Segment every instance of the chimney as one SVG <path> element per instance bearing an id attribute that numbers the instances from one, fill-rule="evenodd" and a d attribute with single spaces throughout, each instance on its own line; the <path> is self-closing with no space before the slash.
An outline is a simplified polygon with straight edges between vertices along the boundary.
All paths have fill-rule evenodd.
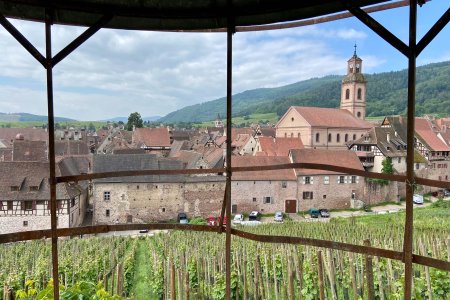
<path id="1" fill-rule="evenodd" d="M 386 138 L 388 143 L 390 143 L 390 134 L 388 131 Z"/>

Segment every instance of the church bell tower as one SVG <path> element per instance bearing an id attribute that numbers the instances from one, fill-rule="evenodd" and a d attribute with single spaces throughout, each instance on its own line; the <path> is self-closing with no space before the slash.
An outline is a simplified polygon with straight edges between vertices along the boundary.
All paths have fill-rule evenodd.
<path id="1" fill-rule="evenodd" d="M 357 56 L 356 51 L 356 43 L 355 48 L 353 56 L 348 60 L 347 64 L 347 75 L 343 78 L 341 88 L 341 98 L 340 109 L 346 109 L 352 113 L 356 118 L 364 120 L 366 115 L 366 82 L 363 74 L 362 73 L 362 59 Z"/>

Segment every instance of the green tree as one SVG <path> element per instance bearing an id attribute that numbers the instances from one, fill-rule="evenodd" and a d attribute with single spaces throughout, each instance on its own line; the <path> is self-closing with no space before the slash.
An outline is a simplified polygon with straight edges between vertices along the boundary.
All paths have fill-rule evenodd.
<path id="1" fill-rule="evenodd" d="M 382 162 L 382 173 L 387 174 L 392 174 L 394 173 L 394 169 L 391 157 L 386 157 Z"/>
<path id="2" fill-rule="evenodd" d="M 93 123 L 91 121 L 88 125 L 88 130 L 91 131 L 96 131 L 96 129 Z"/>
<path id="3" fill-rule="evenodd" d="M 129 115 L 127 125 L 127 130 L 129 131 L 133 130 L 133 126 L 135 126 L 137 128 L 142 128 L 143 126 L 143 121 L 141 116 L 138 112 L 134 112 Z"/>

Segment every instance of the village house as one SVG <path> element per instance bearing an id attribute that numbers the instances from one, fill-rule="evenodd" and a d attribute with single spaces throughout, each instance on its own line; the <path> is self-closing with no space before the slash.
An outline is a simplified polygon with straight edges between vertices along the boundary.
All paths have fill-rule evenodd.
<path id="1" fill-rule="evenodd" d="M 283 156 L 287 157 L 291 149 L 304 149 L 301 139 L 295 138 L 281 138 L 267 137 L 261 136 L 256 139 L 257 143 L 253 155 L 258 156 Z"/>
<path id="2" fill-rule="evenodd" d="M 232 214 L 255 211 L 265 213 L 272 213 L 279 211 L 290 213 L 295 213 L 298 211 L 297 200 L 297 178 L 293 169 L 284 169 L 280 170 L 261 171 L 241 172 L 234 172 L 232 176 L 231 194 L 232 208 Z M 289 164 L 290 160 L 287 156 L 283 157 L 269 156 L 232 156 L 232 167 L 262 166 L 284 164 Z"/>
<path id="3" fill-rule="evenodd" d="M 295 173 L 298 181 L 297 196 L 298 194 L 298 211 L 305 211 L 311 208 L 325 208 L 329 209 L 346 208 L 351 208 L 354 201 L 363 199 L 364 185 L 364 178 L 358 176 L 324 170 L 308 169 L 295 169 Z M 291 150 L 289 155 L 291 163 L 307 163 L 324 164 L 355 169 L 363 171 L 364 170 L 355 152 L 351 151 L 312 149 L 302 149 L 298 150 Z"/>
<path id="4" fill-rule="evenodd" d="M 0 234 L 15 232 L 46 229 L 50 228 L 50 190 L 48 181 L 49 173 L 49 162 L 29 162 L 31 161 L 19 162 L 15 161 L 13 162 L 0 162 Z M 72 227 L 79 226 L 83 221 L 85 211 L 87 202 L 88 192 L 87 185 L 65 183 L 57 185 L 56 197 L 57 201 L 57 223 L 59 228 Z M 66 162 L 62 161 L 57 164 L 57 175 L 76 175 L 69 172 L 74 170 L 66 167 Z"/>
<path id="5" fill-rule="evenodd" d="M 347 150 L 346 144 L 351 140 L 355 140 L 360 137 L 372 127 L 373 125 L 365 121 L 366 93 L 366 82 L 362 70 L 362 60 L 357 56 L 355 51 L 354 55 L 347 61 L 347 74 L 342 81 L 341 88 L 341 100 L 340 109 L 331 108 L 309 107 L 291 106 L 281 118 L 276 125 L 276 137 L 288 137 L 301 139 L 305 148 L 322 149 L 332 149 Z"/>
<path id="6" fill-rule="evenodd" d="M 220 212 L 224 195 L 225 185 L 225 177 L 216 175 L 204 176 L 160 175 L 142 176 L 95 179 L 93 185 L 94 224 L 133 223 L 142 223 L 173 220 L 177 218 L 177 214 L 181 212 L 187 213 L 189 217 L 201 216 L 206 217 L 213 215 L 217 216 Z M 123 154 L 121 155 L 100 155 L 94 156 L 93 165 L 93 173 L 104 172 L 147 169 L 160 170 L 183 169 L 183 163 L 177 160 L 158 157 L 154 154 L 141 154 L 131 155 Z"/>
<path id="7" fill-rule="evenodd" d="M 450 146 L 438 136 L 442 134 L 440 128 L 433 119 L 416 117 L 415 120 L 415 126 L 414 145 L 415 149 L 421 156 L 426 158 L 427 162 L 426 168 L 423 168 L 419 161 L 415 163 L 415 168 L 418 172 L 418 176 L 430 179 L 445 181 L 450 181 Z M 384 118 L 381 127 L 389 128 L 393 128 L 399 137 L 406 141 L 407 118 L 401 116 L 389 116 Z"/>
<path id="8" fill-rule="evenodd" d="M 170 151 L 171 143 L 169 129 L 164 127 L 159 128 L 135 128 L 132 134 L 132 144 L 136 147 L 145 149 L 149 153 L 157 154 L 161 156 L 167 157 Z"/>
<path id="9" fill-rule="evenodd" d="M 388 156 L 390 158 L 394 169 L 396 173 L 404 174 L 406 171 L 406 150 L 407 144 L 392 127 L 374 127 L 362 137 L 349 143 L 349 149 L 355 151 L 365 169 L 368 171 L 380 173 L 382 172 L 383 162 Z M 426 168 L 427 162 L 425 158 L 416 150 L 414 159 L 415 165 L 415 170 L 420 170 Z"/>

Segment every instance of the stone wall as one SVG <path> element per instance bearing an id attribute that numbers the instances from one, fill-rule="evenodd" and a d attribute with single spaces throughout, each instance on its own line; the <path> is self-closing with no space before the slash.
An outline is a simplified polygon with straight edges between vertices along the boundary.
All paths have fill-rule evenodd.
<path id="1" fill-rule="evenodd" d="M 351 206 L 350 200 L 352 199 L 352 193 L 355 193 L 355 199 L 359 199 L 364 195 L 362 194 L 364 187 L 364 178 L 357 176 L 355 177 L 356 181 L 352 184 L 352 176 L 344 175 L 344 183 L 338 183 L 338 177 L 342 175 L 317 175 L 309 177 L 312 179 L 309 184 L 304 183 L 304 176 L 298 176 L 298 187 L 299 211 L 305 211 L 311 208 L 322 208 L 333 209 L 350 208 Z M 313 192 L 312 199 L 304 199 L 304 192 Z M 324 179 L 328 176 L 328 181 Z"/>
<path id="2" fill-rule="evenodd" d="M 372 180 L 366 179 L 365 181 L 364 192 L 361 200 L 368 205 L 375 205 L 382 202 L 389 201 L 400 201 L 400 198 L 404 196 L 400 187 L 400 185 L 404 185 L 403 183 L 399 183 L 394 181 L 389 182 L 389 184 L 385 185 L 380 184 Z"/>
<path id="3" fill-rule="evenodd" d="M 28 215 L 21 215 L 19 216 L 4 216 L 0 217 L 0 233 L 2 234 L 18 232 L 27 231 L 50 229 L 51 225 L 50 217 L 49 215 L 45 216 Z M 69 227 L 69 215 L 65 214 L 66 215 L 58 215 L 58 220 L 57 224 L 58 228 Z M 28 222 L 28 226 L 24 226 L 24 222 Z"/>
<path id="4" fill-rule="evenodd" d="M 224 177 L 217 181 L 206 181 L 202 180 L 190 182 L 176 183 L 95 183 L 93 191 L 94 215 L 94 224 L 121 223 L 143 223 L 173 220 L 177 218 L 178 213 L 183 212 L 187 213 L 189 218 L 197 216 L 207 217 L 213 215 L 217 216 L 222 206 L 225 188 Z M 104 192 L 110 192 L 110 200 L 106 202 L 103 198 Z M 107 217 L 107 209 L 110 213 Z"/>
<path id="5" fill-rule="evenodd" d="M 258 211 L 262 213 L 273 213 L 277 211 L 285 211 L 285 200 L 297 199 L 296 193 L 297 193 L 297 181 L 285 181 L 287 187 L 283 187 L 283 181 L 233 181 L 231 187 L 232 206 L 236 205 L 234 208 L 236 213 L 241 213 L 254 211 Z M 272 197 L 272 203 L 264 203 L 264 197 Z"/>

